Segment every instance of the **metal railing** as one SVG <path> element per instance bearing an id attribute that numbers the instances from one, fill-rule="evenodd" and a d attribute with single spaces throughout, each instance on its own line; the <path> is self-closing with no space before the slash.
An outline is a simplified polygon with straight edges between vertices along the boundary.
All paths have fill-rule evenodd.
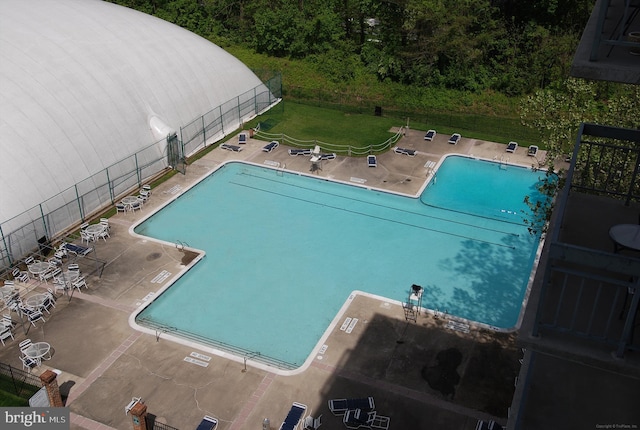
<path id="1" fill-rule="evenodd" d="M 581 124 L 564 187 L 557 199 L 557 219 L 547 238 L 551 243 L 532 333 L 536 337 L 541 330 L 549 330 L 616 347 L 616 356 L 622 357 L 627 349 L 640 349 L 640 340 L 636 339 L 633 331 L 640 300 L 640 259 L 564 243 L 559 238 L 570 193 L 581 192 L 623 200 L 627 205 L 632 201 L 640 201 L 640 185 L 638 179 L 640 164 L 640 130 L 625 129 L 589 124 Z"/>
<path id="2" fill-rule="evenodd" d="M 42 386 L 42 382 L 38 376 L 4 363 L 0 363 L 0 377 L 6 378 L 7 383 L 2 383 L 2 390 L 8 392 L 24 399 L 28 399 L 36 393 Z"/>
<path id="3" fill-rule="evenodd" d="M 246 366 L 246 359 L 252 359 L 272 367 L 285 370 L 292 370 L 302 365 L 302 363 L 290 363 L 261 353 L 257 351 L 253 351 L 213 339 L 207 338 L 184 329 L 180 329 L 162 324 L 145 317 L 136 318 L 137 323 L 144 327 L 152 329 L 156 331 L 156 340 L 160 339 L 162 333 L 171 333 L 223 351 L 228 352 L 244 360 Z"/>

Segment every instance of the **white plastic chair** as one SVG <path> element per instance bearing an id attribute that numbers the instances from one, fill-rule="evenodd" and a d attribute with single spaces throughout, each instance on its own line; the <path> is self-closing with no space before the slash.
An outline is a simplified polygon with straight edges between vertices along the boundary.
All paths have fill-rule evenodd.
<path id="1" fill-rule="evenodd" d="M 40 366 L 41 362 L 38 360 L 22 355 L 24 356 L 20 356 L 20 359 L 23 365 L 23 369 L 25 369 L 29 371 L 30 372 L 32 368 L 37 367 L 35 366 Z"/>
<path id="2" fill-rule="evenodd" d="M 20 342 L 19 347 L 22 353 L 24 353 L 24 350 L 31 346 L 32 343 L 31 339 L 28 338 Z"/>
<path id="3" fill-rule="evenodd" d="M 0 331 L 0 340 L 4 347 L 5 343 L 4 340 L 9 338 L 10 336 L 14 341 L 15 339 L 12 332 L 10 327 L 6 327 L 1 333 Z"/>
<path id="4" fill-rule="evenodd" d="M 84 277 L 80 277 L 72 284 L 74 288 L 76 288 L 80 293 L 82 287 L 87 288 L 88 288 Z"/>
<path id="5" fill-rule="evenodd" d="M 19 268 L 15 268 L 12 272 L 12 276 L 15 278 L 13 279 L 24 283 L 28 282 L 30 278 L 28 272 L 22 271 L 21 272 Z"/>
<path id="6" fill-rule="evenodd" d="M 81 230 L 80 233 L 81 238 L 81 242 L 82 244 L 85 240 L 86 241 L 88 245 L 90 241 L 94 241 L 95 239 L 96 238 L 92 235 L 88 234 L 85 230 Z"/>

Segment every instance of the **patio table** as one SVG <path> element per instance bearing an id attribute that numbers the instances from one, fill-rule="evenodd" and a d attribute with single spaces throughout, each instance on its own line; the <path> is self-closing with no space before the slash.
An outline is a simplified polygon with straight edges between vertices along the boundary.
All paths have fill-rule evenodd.
<path id="1" fill-rule="evenodd" d="M 35 294 L 25 299 L 25 304 L 30 307 L 35 309 L 39 309 L 44 303 L 48 295 L 44 294 Z"/>
<path id="2" fill-rule="evenodd" d="M 30 358 L 37 360 L 42 359 L 47 360 L 51 359 L 50 352 L 51 347 L 49 343 L 45 342 L 37 342 L 32 344 L 24 350 L 24 354 Z"/>
<path id="3" fill-rule="evenodd" d="M 628 249 L 640 251 L 640 225 L 634 224 L 619 224 L 611 227 L 609 234 L 614 243 L 614 252 L 616 253 L 623 249 Z"/>
<path id="4" fill-rule="evenodd" d="M 50 264 L 47 262 L 37 262 L 27 266 L 29 272 L 36 276 L 38 276 L 46 272 L 50 269 Z"/>
<path id="5" fill-rule="evenodd" d="M 85 232 L 89 235 L 95 238 L 97 238 L 104 232 L 106 228 L 104 225 L 100 224 L 92 224 L 85 228 Z"/>
<path id="6" fill-rule="evenodd" d="M 138 198 L 135 196 L 125 196 L 121 201 L 122 205 L 123 203 L 127 209 L 127 210 L 131 210 L 134 203 L 138 202 Z"/>

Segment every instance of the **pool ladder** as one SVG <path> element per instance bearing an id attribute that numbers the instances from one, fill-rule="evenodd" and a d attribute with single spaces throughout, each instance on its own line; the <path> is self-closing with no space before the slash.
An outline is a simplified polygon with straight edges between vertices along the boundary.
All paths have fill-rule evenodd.
<path id="1" fill-rule="evenodd" d="M 183 252 L 186 246 L 190 246 L 188 243 L 177 240 L 175 245 L 178 250 Z"/>

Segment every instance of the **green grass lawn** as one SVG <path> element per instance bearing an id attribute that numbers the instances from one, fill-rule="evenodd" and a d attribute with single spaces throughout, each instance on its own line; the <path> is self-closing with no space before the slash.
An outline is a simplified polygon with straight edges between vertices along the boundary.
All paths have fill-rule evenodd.
<path id="1" fill-rule="evenodd" d="M 285 134 L 295 139 L 302 140 L 316 140 L 335 145 L 361 147 L 382 143 L 394 134 L 389 130 L 394 126 L 404 125 L 396 119 L 371 115 L 347 113 L 339 110 L 317 107 L 290 102 L 281 102 L 278 106 L 274 107 L 270 111 L 254 120 L 249 124 L 252 128 L 261 122 L 261 131 L 273 134 Z"/>
<path id="2" fill-rule="evenodd" d="M 253 128 L 260 122 L 262 131 L 272 134 L 283 134 L 298 140 L 316 140 L 334 145 L 359 147 L 360 148 L 383 143 L 394 134 L 389 129 L 406 125 L 406 121 L 397 117 L 351 112 L 323 107 L 312 106 L 285 100 L 265 114 L 258 117 L 244 126 Z M 463 137 L 505 143 L 514 140 L 523 146 L 539 144 L 536 132 L 520 125 L 518 119 L 444 113 L 409 121 L 410 128 L 425 131 L 432 128 L 443 134 L 461 133 Z"/>

